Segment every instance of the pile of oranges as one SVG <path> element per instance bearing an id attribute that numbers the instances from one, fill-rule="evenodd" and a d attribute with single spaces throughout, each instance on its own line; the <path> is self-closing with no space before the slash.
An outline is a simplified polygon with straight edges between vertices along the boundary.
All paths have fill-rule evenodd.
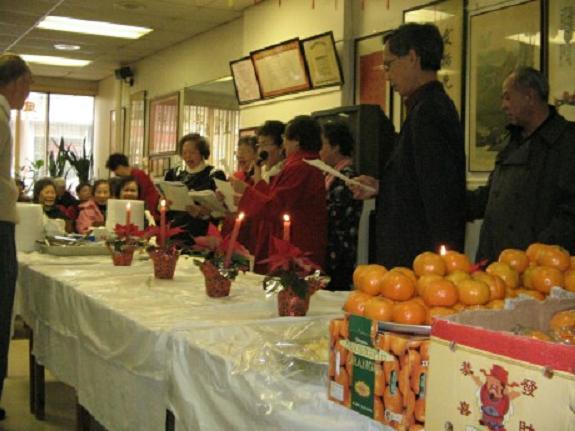
<path id="1" fill-rule="evenodd" d="M 506 249 L 500 255 L 498 261 L 488 265 L 485 271 L 476 269 L 465 255 L 454 251 L 448 251 L 442 255 L 426 251 L 414 259 L 412 268 L 396 267 L 389 270 L 379 264 L 358 265 L 353 275 L 355 290 L 351 292 L 344 306 L 345 311 L 377 320 L 408 324 L 430 324 L 433 317 L 444 316 L 471 309 L 502 309 L 506 298 L 527 295 L 539 300 L 544 300 L 554 285 L 575 293 L 575 258 L 559 246 L 533 243 L 526 250 Z"/>

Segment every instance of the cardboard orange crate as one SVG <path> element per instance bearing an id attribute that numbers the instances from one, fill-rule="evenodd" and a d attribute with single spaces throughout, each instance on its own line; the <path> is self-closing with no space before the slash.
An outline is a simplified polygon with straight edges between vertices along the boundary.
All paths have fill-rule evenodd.
<path id="1" fill-rule="evenodd" d="M 378 330 L 378 322 L 362 317 L 350 315 L 346 318 L 331 320 L 330 325 L 330 351 L 328 393 L 329 399 L 398 430 L 422 430 L 425 417 L 426 381 L 428 366 L 429 337 L 407 335 Z"/>
<path id="2" fill-rule="evenodd" d="M 515 334 L 517 328 L 529 328 L 546 331 L 550 319 L 556 312 L 575 308 L 575 299 L 549 299 L 542 303 L 535 301 L 521 301 L 512 310 L 482 311 L 458 315 L 436 321 L 433 326 L 430 349 L 431 362 L 427 403 L 426 430 L 472 431 L 477 430 L 500 431 L 575 431 L 575 346 L 550 342 Z"/>

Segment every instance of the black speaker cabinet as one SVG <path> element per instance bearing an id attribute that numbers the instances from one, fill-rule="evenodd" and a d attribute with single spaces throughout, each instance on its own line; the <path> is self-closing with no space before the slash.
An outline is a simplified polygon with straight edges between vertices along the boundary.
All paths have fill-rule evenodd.
<path id="1" fill-rule="evenodd" d="M 312 116 L 322 124 L 331 120 L 339 119 L 344 121 L 349 125 L 355 140 L 354 162 L 357 173 L 378 178 L 380 170 L 388 159 L 393 148 L 394 138 L 394 126 L 378 105 L 353 105 L 355 106 L 339 107 L 333 109 L 313 112 Z"/>

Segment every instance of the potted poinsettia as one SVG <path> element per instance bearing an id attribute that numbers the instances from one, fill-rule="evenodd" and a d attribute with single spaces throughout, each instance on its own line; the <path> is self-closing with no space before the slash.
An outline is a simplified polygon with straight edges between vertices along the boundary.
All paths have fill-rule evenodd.
<path id="1" fill-rule="evenodd" d="M 106 245 L 112 257 L 114 265 L 119 266 L 130 266 L 132 262 L 134 251 L 139 247 L 143 245 L 142 237 L 144 236 L 144 232 L 139 230 L 137 225 L 131 223 L 124 225 L 116 224 L 113 235 L 106 240 Z"/>
<path id="2" fill-rule="evenodd" d="M 310 253 L 305 253 L 300 249 L 289 242 L 272 236 L 272 249 L 276 252 L 260 262 L 269 264 L 269 274 L 263 284 L 270 286 L 279 285 L 278 300 L 278 315 L 283 316 L 305 316 L 309 308 L 310 296 L 323 286 L 326 277 L 319 277 L 319 266 L 312 262 L 308 257 Z"/>
<path id="3" fill-rule="evenodd" d="M 245 272 L 249 267 L 249 251 L 238 242 L 231 239 L 229 235 L 225 237 L 222 236 L 220 231 L 212 224 L 210 224 L 206 236 L 194 237 L 195 242 L 194 249 L 203 253 L 204 257 L 203 261 L 197 259 L 193 261 L 200 269 L 205 279 L 205 286 L 207 295 L 211 297 L 221 297 L 228 296 L 231 288 L 231 283 L 236 277 L 240 271 Z"/>
<path id="4" fill-rule="evenodd" d="M 168 223 L 164 228 L 157 226 L 150 226 L 146 229 L 145 233 L 148 243 L 146 250 L 153 262 L 155 278 L 162 279 L 173 279 L 177 262 L 180 254 L 180 249 L 178 246 L 178 241 L 172 238 L 184 231 L 181 227 L 172 227 Z M 160 238 L 160 241 L 150 241 L 153 238 Z"/>

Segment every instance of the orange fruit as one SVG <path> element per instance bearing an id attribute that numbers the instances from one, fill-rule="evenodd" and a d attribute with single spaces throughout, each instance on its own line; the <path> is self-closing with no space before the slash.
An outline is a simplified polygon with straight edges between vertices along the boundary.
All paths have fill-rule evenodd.
<path id="1" fill-rule="evenodd" d="M 575 270 L 575 256 L 571 256 L 570 259 L 570 269 Z"/>
<path id="2" fill-rule="evenodd" d="M 493 262 L 486 268 L 486 272 L 493 275 L 498 275 L 505 283 L 508 287 L 512 288 L 516 288 L 519 283 L 519 276 L 517 272 L 507 264 L 500 262 Z"/>
<path id="3" fill-rule="evenodd" d="M 487 308 L 492 309 L 498 310 L 504 308 L 504 300 L 500 299 L 494 299 L 496 300 L 492 300 L 485 305 Z"/>
<path id="4" fill-rule="evenodd" d="M 519 295 L 524 295 L 541 301 L 545 299 L 545 295 L 539 291 L 535 290 L 525 289 L 516 289 L 515 292 Z"/>
<path id="5" fill-rule="evenodd" d="M 417 293 L 421 296 L 423 296 L 423 293 L 427 285 L 430 282 L 434 280 L 439 280 L 443 279 L 443 277 L 439 275 L 435 274 L 426 274 L 422 276 L 417 280 L 416 287 Z"/>
<path id="6" fill-rule="evenodd" d="M 381 297 L 374 297 L 366 301 L 363 315 L 369 318 L 374 320 L 387 321 L 391 321 L 392 317 L 393 307 L 393 302 L 387 298 Z"/>
<path id="7" fill-rule="evenodd" d="M 465 311 L 485 310 L 489 308 L 485 305 L 475 304 L 477 305 L 471 305 L 465 306 Z"/>
<path id="8" fill-rule="evenodd" d="M 359 290 L 374 296 L 380 294 L 381 292 L 383 276 L 387 273 L 387 269 L 380 265 L 369 265 L 369 267 L 363 270 L 358 277 L 358 281 L 356 287 Z"/>
<path id="9" fill-rule="evenodd" d="M 405 324 L 409 324 L 420 325 L 425 323 L 427 318 L 427 313 L 426 308 L 417 302 L 411 301 L 405 301 L 394 304 L 393 313 L 393 321 L 398 323 Z"/>
<path id="10" fill-rule="evenodd" d="M 558 246 L 547 246 L 537 257 L 536 263 L 541 266 L 547 266 L 556 268 L 562 271 L 566 271 L 570 266 L 570 257 L 567 251 L 562 248 Z"/>
<path id="11" fill-rule="evenodd" d="M 533 271 L 536 267 L 537 266 L 534 265 L 530 266 L 525 270 L 521 276 L 521 280 L 522 284 L 525 288 L 532 289 L 533 289 L 533 285 L 532 280 Z"/>
<path id="12" fill-rule="evenodd" d="M 467 256 L 461 253 L 451 250 L 441 256 L 446 266 L 447 273 L 451 273 L 456 270 L 460 270 L 469 273 L 471 270 L 471 264 Z"/>
<path id="13" fill-rule="evenodd" d="M 575 269 L 569 269 L 571 270 L 567 270 L 564 274 L 564 288 L 568 291 L 575 292 Z"/>
<path id="14" fill-rule="evenodd" d="M 445 263 L 440 255 L 432 252 L 423 252 L 416 257 L 413 262 L 413 268 L 416 274 L 421 277 L 426 274 L 436 274 L 441 276 L 446 273 L 446 268 Z"/>
<path id="15" fill-rule="evenodd" d="M 392 269 L 383 276 L 381 294 L 387 298 L 398 301 L 404 301 L 409 299 L 415 294 L 415 283 L 409 276 L 398 270 Z"/>
<path id="16" fill-rule="evenodd" d="M 490 300 L 503 299 L 505 298 L 505 294 L 506 286 L 502 279 L 499 276 L 486 273 L 482 271 L 477 271 L 472 274 L 472 278 L 483 282 L 489 286 L 490 292 Z"/>
<path id="17" fill-rule="evenodd" d="M 456 312 L 460 312 L 465 310 L 465 305 L 461 303 L 458 302 L 452 307 Z"/>
<path id="18" fill-rule="evenodd" d="M 439 317 L 452 315 L 457 313 L 457 311 L 452 308 L 446 307 L 432 307 L 428 309 L 427 320 L 427 324 L 432 324 L 432 321 L 434 317 Z"/>
<path id="19" fill-rule="evenodd" d="M 414 284 L 417 282 L 417 277 L 414 271 L 409 268 L 405 267 L 395 267 L 391 269 L 402 273 L 412 280 Z"/>
<path id="20" fill-rule="evenodd" d="M 575 344 L 575 309 L 571 309 L 573 310 L 568 310 L 559 312 L 554 315 L 550 321 L 549 325 L 553 333 L 555 339 L 562 342 L 566 342 L 570 344 Z"/>
<path id="21" fill-rule="evenodd" d="M 425 289 L 423 298 L 428 306 L 439 306 L 450 307 L 454 305 L 458 302 L 458 294 L 456 286 L 451 281 L 443 279 L 444 280 L 435 280 L 430 282 Z"/>
<path id="22" fill-rule="evenodd" d="M 562 287 L 564 282 L 563 273 L 559 269 L 552 267 L 542 266 L 538 266 L 533 269 L 532 276 L 532 280 L 533 288 L 543 293 L 548 294 L 553 286 L 558 286 Z"/>
<path id="23" fill-rule="evenodd" d="M 489 302 L 491 293 L 488 285 L 484 282 L 478 279 L 471 279 L 467 280 L 464 280 L 457 285 L 457 288 L 460 302 L 466 305 L 482 305 Z"/>
<path id="24" fill-rule="evenodd" d="M 383 266 L 375 264 L 374 264 L 359 264 L 361 265 L 357 265 L 353 273 L 353 283 L 356 288 L 358 287 L 360 277 L 366 272 L 371 269 L 375 268 L 379 268 Z"/>
<path id="25" fill-rule="evenodd" d="M 363 292 L 359 291 L 350 292 L 346 301 L 343 308 L 347 312 L 358 315 L 363 316 L 365 309 L 366 302 L 372 298 L 371 296 Z"/>
<path id="26" fill-rule="evenodd" d="M 507 286 L 506 289 L 506 293 L 505 297 L 508 298 L 513 298 L 517 297 L 517 292 L 516 294 L 515 289 L 513 289 Z"/>
<path id="27" fill-rule="evenodd" d="M 525 253 L 530 261 L 530 262 L 535 263 L 536 263 L 540 254 L 549 246 L 545 244 L 539 243 L 534 243 L 530 245 L 529 245 Z"/>
<path id="28" fill-rule="evenodd" d="M 527 255 L 524 251 L 516 249 L 505 249 L 500 253 L 498 261 L 502 263 L 506 263 L 512 268 L 519 273 L 522 273 L 529 265 L 529 259 Z"/>
<path id="29" fill-rule="evenodd" d="M 444 278 L 452 282 L 457 285 L 459 282 L 470 278 L 470 274 L 461 270 L 456 270 L 451 273 Z"/>
<path id="30" fill-rule="evenodd" d="M 551 337 L 544 332 L 539 330 L 528 330 L 525 335 L 531 338 L 547 341 L 552 341 Z"/>

